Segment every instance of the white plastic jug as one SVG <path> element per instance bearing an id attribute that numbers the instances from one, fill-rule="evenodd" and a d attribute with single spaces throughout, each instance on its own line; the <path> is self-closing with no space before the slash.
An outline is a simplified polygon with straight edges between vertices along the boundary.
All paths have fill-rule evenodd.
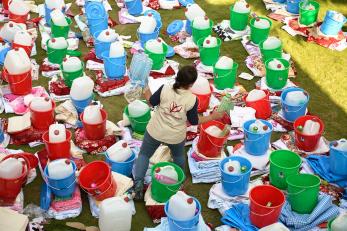
<path id="1" fill-rule="evenodd" d="M 90 124 L 100 124 L 102 121 L 102 115 L 100 109 L 101 108 L 97 105 L 89 105 L 84 109 L 83 120 L 85 123 Z"/>
<path id="2" fill-rule="evenodd" d="M 217 69 L 221 69 L 228 70 L 232 69 L 233 65 L 233 59 L 226 56 L 223 56 L 219 58 L 215 66 Z"/>
<path id="3" fill-rule="evenodd" d="M 241 166 L 239 161 L 233 160 L 229 160 L 229 161 L 225 163 L 223 167 L 225 172 L 229 174 L 240 174 L 241 172 Z"/>
<path id="4" fill-rule="evenodd" d="M 130 158 L 132 154 L 132 151 L 126 141 L 122 140 L 120 140 L 107 149 L 107 151 L 106 151 L 110 159 L 115 162 L 124 162 Z"/>
<path id="5" fill-rule="evenodd" d="M 287 93 L 285 98 L 285 102 L 290 105 L 300 105 L 306 103 L 307 99 L 307 96 L 303 93 L 305 92 L 299 91 L 292 91 Z"/>
<path id="6" fill-rule="evenodd" d="M 30 108 L 35 111 L 42 112 L 44 112 L 52 110 L 52 102 L 50 98 L 46 97 L 34 97 L 31 102 L 30 104 Z"/>
<path id="7" fill-rule="evenodd" d="M 207 79 L 199 76 L 198 75 L 197 79 L 193 85 L 191 89 L 191 91 L 195 94 L 201 95 L 205 95 L 211 93 L 211 90 L 210 85 Z"/>
<path id="8" fill-rule="evenodd" d="M 281 61 L 277 59 L 274 59 L 268 63 L 268 67 L 273 70 L 284 70 L 285 68 Z"/>
<path id="9" fill-rule="evenodd" d="M 158 54 L 162 54 L 164 51 L 163 45 L 164 47 L 164 45 L 161 39 L 152 39 L 148 41 L 147 41 L 145 45 L 146 49 L 153 53 Z"/>
<path id="10" fill-rule="evenodd" d="M 168 212 L 171 216 L 178 220 L 189 220 L 193 218 L 195 216 L 197 207 L 195 200 L 193 198 L 182 191 L 178 191 L 176 194 L 171 197 L 169 201 Z"/>
<path id="11" fill-rule="evenodd" d="M 60 9 L 56 9 L 54 10 L 50 13 L 51 17 L 51 21 L 52 20 L 54 25 L 59 26 L 68 26 L 68 22 L 65 16 Z"/>
<path id="12" fill-rule="evenodd" d="M 320 124 L 318 122 L 311 120 L 307 120 L 304 125 L 302 133 L 305 135 L 315 135 L 319 133 L 320 128 Z"/>
<path id="13" fill-rule="evenodd" d="M 14 39 L 15 34 L 19 31 L 22 31 L 23 29 L 19 24 L 10 21 L 10 22 L 4 24 L 2 28 L 0 30 L 0 37 L 7 41 L 12 43 Z"/>
<path id="14" fill-rule="evenodd" d="M 116 41 L 112 43 L 111 42 L 109 57 L 114 58 L 123 57 L 125 55 L 125 51 L 124 47 L 121 42 L 117 41 Z"/>
<path id="15" fill-rule="evenodd" d="M 205 132 L 214 137 L 221 137 L 223 133 L 223 129 L 222 131 L 219 127 L 212 125 L 213 126 L 209 126 L 205 131 L 207 131 Z"/>
<path id="16" fill-rule="evenodd" d="M 52 10 L 55 9 L 63 9 L 65 7 L 65 3 L 64 0 L 45 0 L 45 5 L 46 3 L 47 8 Z"/>
<path id="17" fill-rule="evenodd" d="M 216 47 L 217 45 L 217 38 L 212 36 L 209 36 L 205 38 L 203 43 L 203 47 L 205 48 L 209 48 Z"/>
<path id="18" fill-rule="evenodd" d="M 337 145 L 333 148 L 337 150 L 346 152 L 347 150 L 347 140 L 343 138 L 343 139 L 338 140 L 337 143 Z"/>
<path id="19" fill-rule="evenodd" d="M 70 176 L 74 171 L 73 166 L 69 159 L 59 159 L 48 163 L 48 174 L 50 178 L 57 180 L 66 178 Z"/>
<path id="20" fill-rule="evenodd" d="M 195 4 L 188 4 L 185 11 L 185 16 L 189 21 L 193 21 L 195 18 L 200 17 L 205 17 L 206 15 L 205 11 L 197 4 L 193 3 Z"/>
<path id="21" fill-rule="evenodd" d="M 136 100 L 132 102 L 128 105 L 128 111 L 130 116 L 135 117 L 139 117 L 143 115 L 148 112 L 149 108 L 149 106 L 144 102 L 140 100 Z"/>
<path id="22" fill-rule="evenodd" d="M 342 213 L 336 218 L 334 220 L 331 224 L 331 231 L 346 231 L 347 223 L 347 213 L 345 212 L 346 213 Z"/>
<path id="23" fill-rule="evenodd" d="M 56 37 L 58 38 L 53 38 L 49 40 L 48 45 L 50 48 L 57 49 L 66 49 L 68 47 L 68 43 L 66 39 L 63 37 Z"/>
<path id="24" fill-rule="evenodd" d="M 51 124 L 49 127 L 49 142 L 52 143 L 58 143 L 66 141 L 66 131 L 65 126 L 64 124 L 60 124 L 56 123 L 57 124 Z"/>
<path id="25" fill-rule="evenodd" d="M 9 11 L 14 14 L 17 15 L 25 15 L 29 13 L 30 9 L 27 4 L 26 2 L 22 1 L 11 1 L 9 5 Z"/>
<path id="26" fill-rule="evenodd" d="M 332 18 L 336 21 L 341 23 L 345 21 L 345 17 L 344 15 L 340 13 L 335 11 L 331 11 L 332 15 Z"/>
<path id="27" fill-rule="evenodd" d="M 67 72 L 73 72 L 78 71 L 82 69 L 82 63 L 80 59 L 76 57 L 69 57 L 64 59 L 62 65 L 64 71 Z"/>
<path id="28" fill-rule="evenodd" d="M 196 17 L 193 21 L 192 26 L 196 29 L 197 29 L 201 30 L 206 29 L 210 27 L 210 19 L 206 16 L 204 17 Z"/>
<path id="29" fill-rule="evenodd" d="M 90 98 L 93 93 L 94 86 L 94 82 L 90 77 L 84 76 L 85 77 L 80 77 L 73 80 L 72 85 L 70 91 L 70 97 L 75 100 L 84 100 Z M 80 90 L 83 89 L 83 91 Z"/>
<path id="30" fill-rule="evenodd" d="M 157 22 L 152 14 L 148 14 L 147 16 L 143 16 L 141 19 L 141 23 L 138 30 L 141 33 L 145 34 L 149 34 L 154 32 L 157 26 Z"/>
<path id="31" fill-rule="evenodd" d="M 233 9 L 234 12 L 241 13 L 246 13 L 250 12 L 250 8 L 248 3 L 244 1 L 239 1 L 235 2 Z"/>
<path id="32" fill-rule="evenodd" d="M 288 228 L 281 223 L 277 222 L 277 223 L 272 224 L 268 226 L 262 228 L 257 231 L 291 231 Z"/>
<path id="33" fill-rule="evenodd" d="M 266 96 L 265 92 L 262 90 L 254 89 L 250 91 L 246 98 L 247 103 L 248 102 L 251 102 L 256 101 L 262 99 Z"/>
<path id="34" fill-rule="evenodd" d="M 9 51 L 6 56 L 4 62 L 4 66 L 8 73 L 13 75 L 18 74 L 22 74 L 28 72 L 31 68 L 31 62 L 27 54 L 23 48 L 17 48 Z"/>
<path id="35" fill-rule="evenodd" d="M 263 46 L 263 48 L 266 50 L 270 50 L 275 49 L 281 46 L 282 43 L 280 39 L 276 37 L 269 37 L 264 41 Z"/>
<path id="36" fill-rule="evenodd" d="M 256 18 L 256 20 L 254 22 L 254 27 L 257 28 L 261 29 L 265 29 L 270 27 L 270 24 L 268 20 L 260 18 Z"/>
<path id="37" fill-rule="evenodd" d="M 166 165 L 168 166 L 158 167 L 159 168 L 155 169 L 156 175 L 171 179 L 176 182 L 178 181 L 178 175 L 174 167 L 170 165 Z"/>
<path id="38" fill-rule="evenodd" d="M 311 4 L 308 4 L 302 8 L 306 9 L 304 10 L 315 10 L 315 6 Z"/>
<path id="39" fill-rule="evenodd" d="M 105 29 L 107 30 L 103 30 L 98 36 L 97 39 L 102 42 L 113 42 L 117 40 L 117 35 L 115 31 L 116 30 L 110 29 Z"/>
<path id="40" fill-rule="evenodd" d="M 14 37 L 14 41 L 12 41 L 16 44 L 26 46 L 31 46 L 33 42 L 32 36 L 26 31 L 18 31 L 15 35 Z"/>
<path id="41" fill-rule="evenodd" d="M 114 197 L 103 200 L 100 205 L 99 225 L 100 231 L 115 231 L 113 230 L 122 231 L 130 231 L 131 229 L 132 213 L 132 209 L 130 204 L 124 199 L 120 197 Z"/>
<path id="42" fill-rule="evenodd" d="M 263 134 L 267 132 L 268 132 L 269 128 L 268 126 L 261 121 L 259 120 L 255 120 L 255 122 L 251 124 L 250 123 L 249 130 L 250 131 L 256 133 Z"/>
<path id="43" fill-rule="evenodd" d="M 1 162 L 0 163 L 0 178 L 9 179 L 15 179 L 21 176 L 22 172 L 22 163 L 19 159 L 13 158 L 9 158 Z"/>

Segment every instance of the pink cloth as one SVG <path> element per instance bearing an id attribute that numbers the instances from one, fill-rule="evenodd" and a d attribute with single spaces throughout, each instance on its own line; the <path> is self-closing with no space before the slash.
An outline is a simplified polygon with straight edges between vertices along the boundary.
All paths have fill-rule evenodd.
<path id="1" fill-rule="evenodd" d="M 67 200 L 63 200 L 57 201 L 53 200 L 51 204 L 51 208 L 58 212 L 60 212 L 78 209 L 78 208 L 82 207 L 82 203 L 80 190 L 78 186 L 77 186 L 74 193 L 73 194 L 71 199 Z"/>

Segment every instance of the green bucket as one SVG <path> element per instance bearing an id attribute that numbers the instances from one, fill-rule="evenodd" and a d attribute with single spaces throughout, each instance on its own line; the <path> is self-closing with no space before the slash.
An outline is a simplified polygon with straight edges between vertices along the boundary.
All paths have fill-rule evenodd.
<path id="1" fill-rule="evenodd" d="M 292 175 L 287 178 L 288 190 L 287 188 L 288 194 L 288 200 L 291 206 L 292 210 L 298 213 L 303 214 L 310 214 L 316 206 L 318 201 L 318 196 L 320 185 L 320 178 L 312 174 L 300 174 L 296 175 Z"/>
<path id="2" fill-rule="evenodd" d="M 215 65 L 219 58 L 220 54 L 221 39 L 217 38 L 217 46 L 210 48 L 204 48 L 203 45 L 205 38 L 201 38 L 198 42 L 197 44 L 199 48 L 200 57 L 201 63 L 207 66 L 211 66 Z"/>
<path id="3" fill-rule="evenodd" d="M 163 67 L 166 57 L 166 55 L 168 48 L 166 44 L 163 44 L 163 51 L 165 51 L 161 54 L 154 53 L 148 50 L 145 44 L 145 49 L 144 47 L 145 52 L 149 57 L 153 61 L 152 70 L 159 70 Z"/>
<path id="4" fill-rule="evenodd" d="M 255 20 L 256 22 L 256 18 L 252 18 L 250 22 L 251 33 L 250 36 L 251 40 L 254 44 L 258 44 L 262 41 L 267 39 L 269 35 L 272 24 L 271 20 L 267 19 L 269 18 L 262 17 L 258 17 L 259 19 L 263 19 L 268 21 L 270 25 L 268 28 L 263 29 L 257 28 L 254 25 Z"/>
<path id="5" fill-rule="evenodd" d="M 272 185 L 278 188 L 283 190 L 287 189 L 287 184 L 286 179 L 287 177 L 292 175 L 296 175 L 299 173 L 299 169 L 302 163 L 302 161 L 299 155 L 295 153 L 288 150 L 277 150 L 272 152 L 269 159 L 270 159 L 270 181 Z"/>
<path id="6" fill-rule="evenodd" d="M 288 80 L 289 70 L 290 65 L 288 61 L 282 58 L 278 58 L 279 61 L 284 65 L 285 69 L 283 70 L 273 70 L 269 68 L 268 67 L 269 62 L 270 62 L 274 59 L 269 59 L 265 62 L 266 72 L 266 82 L 267 84 L 270 88 L 278 90 L 281 89 L 286 86 L 287 80 Z"/>
<path id="7" fill-rule="evenodd" d="M 154 165 L 151 170 L 152 183 L 151 186 L 151 194 L 153 199 L 158 202 L 163 203 L 167 202 L 170 198 L 172 196 L 179 190 L 181 186 L 185 179 L 185 175 L 183 170 L 177 165 L 173 163 L 167 162 L 161 162 L 159 163 Z M 175 184 L 164 184 L 158 181 L 155 177 L 155 170 L 159 167 L 169 166 L 167 165 L 173 166 L 178 175 L 178 182 Z"/>
<path id="8" fill-rule="evenodd" d="M 48 46 L 49 39 L 46 43 L 47 47 L 47 57 L 49 62 L 55 64 L 61 64 L 66 56 L 67 52 L 67 47 L 63 49 L 54 49 Z"/>
<path id="9" fill-rule="evenodd" d="M 139 134 L 144 134 L 148 123 L 151 118 L 151 112 L 149 109 L 146 113 L 139 117 L 134 117 L 130 116 L 128 109 L 128 106 L 126 106 L 124 111 L 125 115 L 129 118 L 130 123 L 133 130 L 135 132 Z"/>
<path id="10" fill-rule="evenodd" d="M 70 18 L 66 17 L 67 23 L 68 21 L 68 26 L 58 26 L 53 23 L 52 18 L 50 22 L 51 28 L 51 30 L 52 38 L 63 37 L 67 39 L 68 37 L 68 35 L 72 21 Z"/>
<path id="11" fill-rule="evenodd" d="M 304 2 L 300 2 L 299 5 L 299 22 L 301 25 L 308 26 L 313 24 L 317 21 L 320 5 L 318 2 L 314 1 L 308 1 L 308 4 L 312 4 L 315 8 L 315 10 L 307 10 L 303 8 L 304 4 Z"/>
<path id="12" fill-rule="evenodd" d="M 245 30 L 248 24 L 248 23 L 250 12 L 246 13 L 242 13 L 234 12 L 233 9 L 234 5 L 231 5 L 230 8 L 230 27 L 234 30 L 241 31 Z"/>
<path id="13" fill-rule="evenodd" d="M 221 69 L 214 67 L 214 83 L 215 87 L 219 90 L 223 90 L 228 88 L 231 89 L 234 87 L 236 80 L 237 71 L 238 67 L 238 64 L 234 62 L 233 65 L 232 69 Z"/>
<path id="14" fill-rule="evenodd" d="M 82 62 L 82 68 L 79 70 L 72 72 L 67 72 L 63 70 L 62 66 L 61 64 L 61 69 L 64 81 L 66 85 L 70 88 L 71 88 L 73 80 L 74 80 L 79 77 L 82 77 L 83 75 L 84 65 Z"/>
<path id="15" fill-rule="evenodd" d="M 206 29 L 202 29 L 204 30 L 194 28 L 193 25 L 194 20 L 193 19 L 192 26 L 192 34 L 193 40 L 195 44 L 198 44 L 198 41 L 203 38 L 205 38 L 212 34 L 213 21 L 210 18 L 210 27 Z"/>
<path id="16" fill-rule="evenodd" d="M 265 63 L 268 59 L 272 59 L 276 58 L 277 59 L 282 58 L 282 42 L 280 46 L 274 49 L 265 49 L 263 48 L 263 44 L 265 40 L 259 43 L 259 47 L 261 52 L 263 62 Z"/>

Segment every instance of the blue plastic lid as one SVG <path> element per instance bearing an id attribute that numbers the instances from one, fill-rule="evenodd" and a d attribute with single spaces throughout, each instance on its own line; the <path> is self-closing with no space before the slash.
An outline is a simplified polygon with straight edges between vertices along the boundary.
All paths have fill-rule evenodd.
<path id="1" fill-rule="evenodd" d="M 154 10 L 148 10 L 144 12 L 144 15 L 147 16 L 148 14 L 152 14 L 153 16 L 157 22 L 157 24 L 161 24 L 162 22 L 160 13 Z"/>
<path id="2" fill-rule="evenodd" d="M 169 58 L 174 56 L 175 54 L 174 48 L 171 46 L 167 45 L 168 50 L 167 51 L 166 57 Z"/>
<path id="3" fill-rule="evenodd" d="M 194 0 L 178 0 L 181 5 L 185 7 L 189 4 L 194 4 L 195 3 Z"/>
<path id="4" fill-rule="evenodd" d="M 168 25 L 167 30 L 167 34 L 171 36 L 176 34 L 181 31 L 184 25 L 183 21 L 181 20 L 176 20 L 174 21 Z"/>
<path id="5" fill-rule="evenodd" d="M 97 2 L 93 1 L 95 2 L 90 2 L 87 4 L 86 11 L 87 18 L 99 18 L 103 17 L 106 13 L 106 11 L 104 5 L 101 3 Z"/>
<path id="6" fill-rule="evenodd" d="M 48 187 L 46 183 L 44 183 L 41 185 L 40 200 L 40 208 L 46 211 L 50 208 L 51 200 L 51 191 L 49 187 Z"/>

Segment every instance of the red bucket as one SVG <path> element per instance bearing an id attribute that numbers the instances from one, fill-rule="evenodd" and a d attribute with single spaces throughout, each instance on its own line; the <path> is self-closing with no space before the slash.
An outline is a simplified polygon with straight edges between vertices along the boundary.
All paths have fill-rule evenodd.
<path id="1" fill-rule="evenodd" d="M 261 185 L 255 187 L 251 190 L 249 194 L 250 202 L 250 219 L 252 224 L 260 228 L 270 225 L 277 222 L 281 213 L 282 207 L 285 201 L 285 197 L 282 191 L 270 185 Z"/>
<path id="2" fill-rule="evenodd" d="M 320 139 L 324 130 L 324 124 L 320 118 L 316 116 L 306 115 L 300 117 L 294 121 L 295 141 L 295 145 L 300 149 L 308 152 L 313 151 L 317 148 Z M 305 135 L 297 128 L 300 126 L 304 127 L 304 125 L 307 120 L 312 120 L 318 122 L 320 125 L 320 129 L 318 134 L 314 135 Z"/>
<path id="3" fill-rule="evenodd" d="M 2 5 L 4 10 L 8 11 L 9 7 L 9 2 L 12 0 L 2 0 Z"/>
<path id="4" fill-rule="evenodd" d="M 68 130 L 66 130 L 66 140 L 62 142 L 57 143 L 53 143 L 49 142 L 49 131 L 45 132 L 42 137 L 42 139 L 45 145 L 48 155 L 49 160 L 52 161 L 58 159 L 67 158 L 65 159 L 70 159 L 71 157 L 70 151 L 71 147 L 71 142 L 70 144 L 71 138 L 71 132 Z"/>
<path id="5" fill-rule="evenodd" d="M 30 93 L 31 93 L 32 87 L 32 82 L 31 69 L 25 73 L 13 75 L 14 74 L 9 74 L 7 70 L 4 67 L 3 69 L 3 74 L 4 80 L 8 82 L 11 92 L 16 95 L 26 95 Z"/>
<path id="6" fill-rule="evenodd" d="M 16 23 L 21 23 L 25 24 L 28 18 L 28 13 L 24 15 L 17 15 L 13 13 L 10 10 L 9 13 L 9 20 Z"/>
<path id="7" fill-rule="evenodd" d="M 52 105 L 52 109 L 48 111 L 44 112 L 35 111 L 31 109 L 30 104 L 29 105 L 30 110 L 31 114 L 31 121 L 34 128 L 41 130 L 48 130 L 49 126 L 54 123 L 55 119 L 54 116 L 55 102 L 52 100 L 51 99 Z"/>
<path id="8" fill-rule="evenodd" d="M 225 143 L 226 143 L 228 136 L 229 135 L 227 135 L 223 137 L 215 137 L 208 134 L 205 130 L 209 127 L 214 125 L 223 130 L 225 126 L 225 124 L 215 120 L 213 120 L 200 125 L 200 133 L 198 142 L 197 147 L 199 152 L 205 156 L 208 157 L 214 158 L 220 156 L 221 153 Z"/>
<path id="9" fill-rule="evenodd" d="M 205 112 L 208 109 L 210 101 L 211 95 L 213 91 L 213 87 L 211 85 L 210 88 L 211 92 L 208 94 L 203 95 L 195 94 L 193 95 L 196 95 L 198 100 L 198 112 L 201 113 Z"/>
<path id="10" fill-rule="evenodd" d="M 101 123 L 99 124 L 88 124 L 84 122 L 83 118 L 84 112 L 81 113 L 80 118 L 83 124 L 83 128 L 85 132 L 86 137 L 90 140 L 99 140 L 104 138 L 106 133 L 106 127 L 107 113 L 104 109 L 100 109 L 101 111 L 102 119 L 103 119 Z"/>
<path id="11" fill-rule="evenodd" d="M 12 43 L 12 49 L 16 49 L 17 47 L 17 49 L 22 48 L 24 49 L 28 56 L 29 57 L 31 56 L 31 52 L 32 52 L 33 45 L 29 46 L 27 46 L 15 43 Z"/>
<path id="12" fill-rule="evenodd" d="M 246 101 L 247 96 L 246 94 L 243 98 L 244 103 L 245 102 L 247 107 L 250 107 L 256 110 L 256 114 L 255 115 L 257 119 L 262 119 L 266 120 L 267 119 L 271 116 L 272 112 L 271 105 L 269 97 L 270 93 L 268 90 L 262 90 L 264 91 L 266 95 L 261 99 L 254 101 Z"/>
<path id="13" fill-rule="evenodd" d="M 116 192 L 117 186 L 112 176 L 110 166 L 106 162 L 102 161 L 94 161 L 84 166 L 81 171 L 78 178 L 80 186 L 89 194 L 95 198 L 96 200 L 101 201 L 110 197 L 114 197 Z"/>

